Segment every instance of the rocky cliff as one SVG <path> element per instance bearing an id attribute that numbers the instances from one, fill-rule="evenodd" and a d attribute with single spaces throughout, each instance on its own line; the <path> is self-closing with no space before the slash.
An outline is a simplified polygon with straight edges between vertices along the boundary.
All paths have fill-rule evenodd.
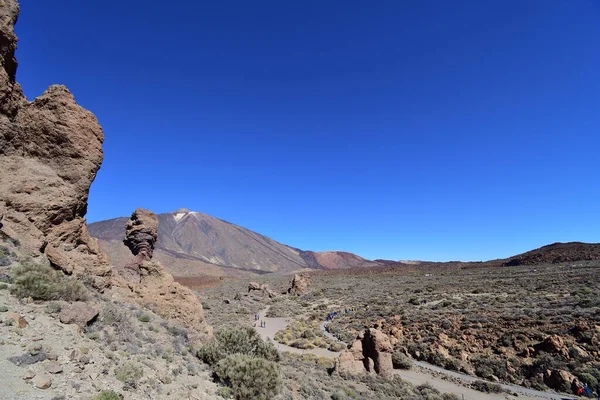
<path id="1" fill-rule="evenodd" d="M 29 103 L 16 80 L 17 64 L 15 54 L 17 38 L 13 30 L 20 10 L 16 0 L 2 0 L 0 4 L 0 213 L 3 217 L 3 235 L 18 238 L 23 245 L 23 249 L 30 257 L 45 253 L 55 268 L 62 269 L 66 274 L 84 275 L 99 288 L 109 285 L 111 269 L 108 259 L 100 250 L 96 242 L 88 233 L 84 216 L 86 212 L 89 189 L 102 162 L 103 131 L 94 115 L 77 104 L 72 94 L 63 86 L 51 86 L 43 94 Z"/>
<path id="2" fill-rule="evenodd" d="M 103 160 L 103 131 L 94 115 L 77 104 L 72 94 L 63 86 L 52 86 L 31 102 L 27 101 L 16 79 L 17 63 L 15 56 L 17 40 L 14 29 L 19 12 L 17 0 L 0 0 L 0 218 L 2 222 L 0 237 L 19 244 L 19 255 L 42 259 L 46 258 L 54 268 L 78 277 L 106 294 L 153 310 L 165 318 L 177 320 L 193 330 L 197 338 L 211 336 L 210 328 L 205 324 L 201 303 L 191 291 L 174 282 L 172 276 L 164 271 L 159 263 L 151 261 L 158 228 L 158 221 L 154 213 L 138 209 L 127 223 L 125 242 L 136 258 L 132 262 L 134 274 L 122 275 L 110 265 L 108 258 L 88 232 L 85 217 L 90 187 Z"/>

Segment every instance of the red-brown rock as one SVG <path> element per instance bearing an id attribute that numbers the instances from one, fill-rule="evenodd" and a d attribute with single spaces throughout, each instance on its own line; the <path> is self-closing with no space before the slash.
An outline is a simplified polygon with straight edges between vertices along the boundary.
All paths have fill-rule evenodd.
<path id="1" fill-rule="evenodd" d="M 22 244 L 21 250 L 27 255 L 38 256 L 40 252 L 50 251 L 53 266 L 69 274 L 85 275 L 98 287 L 104 287 L 107 283 L 111 270 L 106 256 L 100 252 L 96 242 L 88 234 L 84 217 L 86 212 L 89 189 L 102 161 L 103 132 L 94 115 L 76 104 L 74 97 L 64 86 L 51 86 L 40 96 L 29 103 L 16 80 L 17 62 L 15 56 L 17 38 L 13 32 L 19 10 L 17 0 L 3 0 L 0 9 L 0 214 L 3 214 L 3 232 L 10 237 L 18 238 Z"/>

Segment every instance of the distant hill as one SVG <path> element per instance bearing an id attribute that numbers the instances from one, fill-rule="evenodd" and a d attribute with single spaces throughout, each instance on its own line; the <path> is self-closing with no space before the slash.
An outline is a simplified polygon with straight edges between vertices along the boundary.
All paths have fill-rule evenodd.
<path id="1" fill-rule="evenodd" d="M 567 242 L 569 243 L 556 243 L 548 245 L 517 255 L 508 258 L 485 261 L 473 262 L 450 261 L 446 262 L 416 261 L 394 261 L 377 259 L 373 260 L 383 267 L 395 269 L 401 268 L 407 271 L 424 271 L 454 269 L 486 268 L 509 266 L 528 266 L 547 264 L 556 264 L 581 261 L 591 261 L 600 260 L 600 243 Z"/>
<path id="2" fill-rule="evenodd" d="M 192 212 L 186 209 L 180 209 L 174 212 L 158 215 L 159 225 L 157 244 L 154 256 L 176 276 L 194 276 L 199 274 L 216 276 L 229 275 L 244 275 L 248 273 L 289 272 L 305 269 L 333 269 L 375 266 L 379 264 L 350 253 L 337 251 L 319 252 L 305 251 L 279 243 L 265 236 L 228 222 L 197 212 Z M 107 253 L 114 265 L 123 266 L 131 261 L 132 255 L 122 242 L 128 217 L 123 217 L 88 224 L 88 228 L 91 235 L 99 240 L 100 247 Z"/>
<path id="3" fill-rule="evenodd" d="M 504 266 L 533 265 L 566 263 L 568 262 L 583 261 L 600 260 L 600 243 L 595 244 L 591 243 L 572 242 L 566 243 L 556 243 L 541 247 L 509 258 L 504 260 L 500 260 Z"/>

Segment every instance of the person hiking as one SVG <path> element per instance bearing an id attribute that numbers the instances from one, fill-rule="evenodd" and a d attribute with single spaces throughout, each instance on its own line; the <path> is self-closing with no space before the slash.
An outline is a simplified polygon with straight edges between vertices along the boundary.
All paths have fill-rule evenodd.
<path id="1" fill-rule="evenodd" d="M 592 396 L 592 391 L 590 387 L 589 387 L 587 383 L 584 383 L 584 385 L 582 389 L 582 392 L 584 396 L 589 398 L 590 397 Z"/>
<path id="2" fill-rule="evenodd" d="M 578 395 L 578 391 L 579 387 L 577 383 L 577 380 L 578 379 L 574 378 L 571 383 L 571 392 L 572 390 L 573 394 Z"/>

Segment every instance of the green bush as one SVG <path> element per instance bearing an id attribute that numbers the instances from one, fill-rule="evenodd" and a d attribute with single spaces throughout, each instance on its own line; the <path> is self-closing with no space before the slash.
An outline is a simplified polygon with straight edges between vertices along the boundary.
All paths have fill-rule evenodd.
<path id="1" fill-rule="evenodd" d="M 124 383 L 129 386 L 134 387 L 137 383 L 143 376 L 143 371 L 142 367 L 132 363 L 126 363 L 118 367 L 115 371 L 115 375 L 116 379 Z"/>
<path id="2" fill-rule="evenodd" d="M 24 261 L 18 266 L 13 268 L 11 272 L 12 278 L 14 283 L 11 289 L 11 293 L 19 298 L 30 298 L 44 301 L 53 300 L 58 300 L 73 301 L 86 300 L 87 296 L 87 291 L 82 283 L 74 278 L 70 278 L 48 266 L 34 264 L 30 261 Z"/>
<path id="3" fill-rule="evenodd" d="M 197 353 L 197 357 L 207 364 L 211 365 L 215 365 L 217 363 L 222 359 L 226 357 L 226 353 L 222 351 L 218 343 L 214 342 L 209 342 L 200 348 Z"/>
<path id="4" fill-rule="evenodd" d="M 198 350 L 198 357 L 208 364 L 212 366 L 228 355 L 239 354 L 262 358 L 271 361 L 279 361 L 279 353 L 273 344 L 269 341 L 263 341 L 254 329 L 247 327 L 240 327 L 238 328 L 223 328 L 216 331 L 215 334 L 216 342 L 207 343 Z"/>
<path id="5" fill-rule="evenodd" d="M 93 398 L 92 400 L 122 400 L 123 396 L 122 395 L 111 390 L 103 390 L 103 391 Z"/>
<path id="6" fill-rule="evenodd" d="M 232 391 L 231 388 L 227 387 L 219 387 L 217 391 L 217 395 L 226 399 L 230 399 L 232 395 Z"/>
<path id="7" fill-rule="evenodd" d="M 0 290 L 6 290 L 8 287 L 9 286 L 5 283 L 0 283 Z"/>
<path id="8" fill-rule="evenodd" d="M 478 391 L 488 393 L 502 393 L 503 391 L 503 387 L 498 384 L 493 383 L 484 381 L 476 381 L 471 384 L 472 388 Z"/>
<path id="9" fill-rule="evenodd" d="M 151 319 L 150 315 L 145 313 L 138 317 L 138 320 L 145 323 L 149 322 Z"/>
<path id="10" fill-rule="evenodd" d="M 392 358 L 393 368 L 398 369 L 409 370 L 411 369 L 413 364 L 411 359 L 399 351 L 395 351 L 392 356 Z"/>
<path id="11" fill-rule="evenodd" d="M 595 378 L 592 374 L 585 372 L 579 372 L 575 374 L 580 381 L 588 385 L 589 387 L 594 388 L 598 385 L 598 381 L 596 377 Z"/>
<path id="12" fill-rule="evenodd" d="M 1 306 L 0 307 L 0 312 L 6 312 L 8 311 L 8 307 L 3 305 Z"/>
<path id="13" fill-rule="evenodd" d="M 226 384 L 231 386 L 233 395 L 236 400 L 268 400 L 274 398 L 279 392 L 281 385 L 281 381 L 279 367 L 275 362 L 269 361 L 263 358 L 256 358 L 251 356 L 238 354 L 228 356 L 217 363 L 215 372 L 220 379 Z"/>

